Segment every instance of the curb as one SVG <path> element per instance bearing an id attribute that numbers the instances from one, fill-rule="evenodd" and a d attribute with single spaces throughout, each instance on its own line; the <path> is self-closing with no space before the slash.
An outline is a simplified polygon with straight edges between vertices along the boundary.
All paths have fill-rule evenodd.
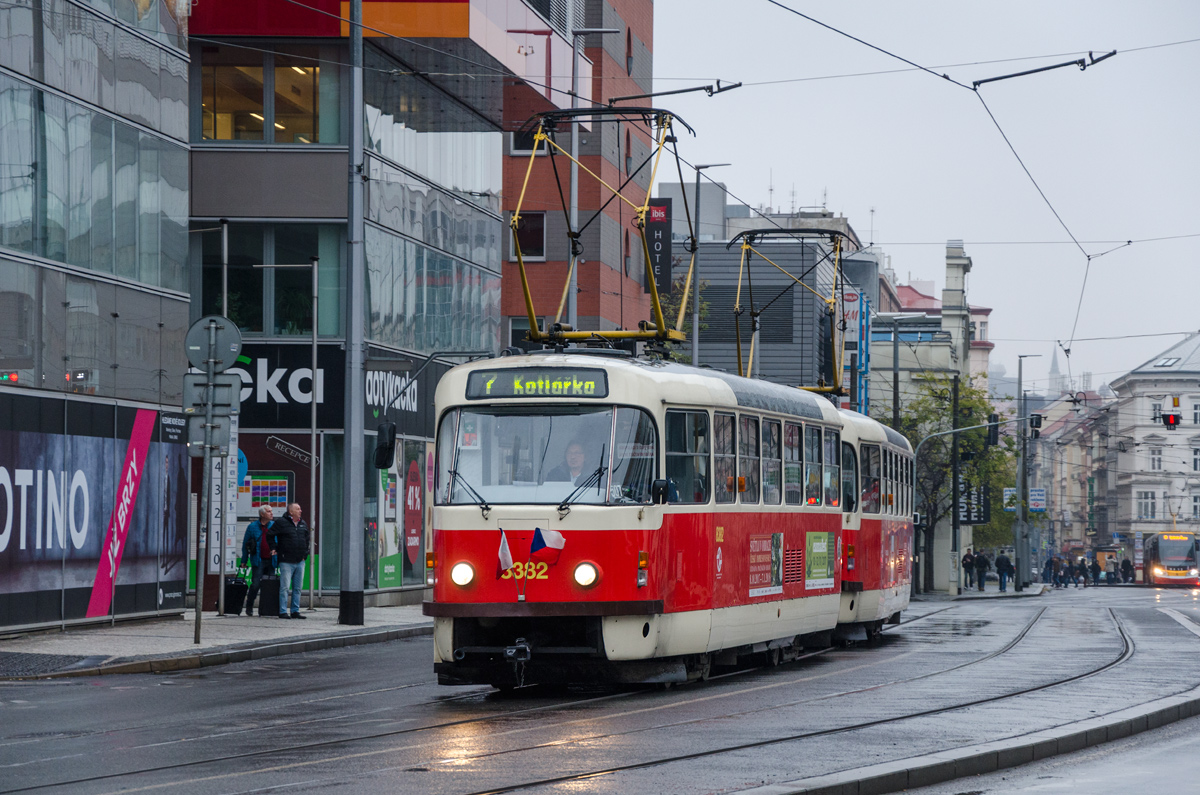
<path id="1" fill-rule="evenodd" d="M 1044 584 L 1034 584 L 1024 591 L 1020 592 L 1015 591 L 1001 595 L 992 596 L 960 595 L 953 598 L 952 601 L 979 601 L 1000 599 L 1025 598 L 1039 597 L 1051 590 Z M 1034 591 L 1035 586 L 1038 590 Z"/>
<path id="2" fill-rule="evenodd" d="M 282 641 L 260 646 L 221 649 L 181 655 L 114 663 L 91 667 L 28 676 L 0 677 L 0 681 L 21 681 L 121 674 L 150 673 L 168 673 L 328 649 L 385 642 L 406 638 L 433 635 L 433 626 L 429 625 L 375 630 L 355 633 L 343 633 Z"/>
<path id="3" fill-rule="evenodd" d="M 964 777 L 989 773 L 1084 749 L 1151 730 L 1200 714 L 1200 687 L 1182 694 L 1167 697 L 1105 715 L 1013 738 L 958 748 L 900 760 L 739 791 L 739 795 L 876 795 L 942 783 Z"/>

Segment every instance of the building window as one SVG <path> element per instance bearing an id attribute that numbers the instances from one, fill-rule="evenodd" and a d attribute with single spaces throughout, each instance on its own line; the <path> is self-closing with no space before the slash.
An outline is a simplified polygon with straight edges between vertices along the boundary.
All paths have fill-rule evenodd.
<path id="1" fill-rule="evenodd" d="M 1192 452 L 1193 456 L 1193 471 L 1200 471 L 1200 448 L 1193 448 Z"/>
<path id="2" fill-rule="evenodd" d="M 631 29 L 627 28 L 626 47 L 626 69 L 628 75 L 632 75 L 633 64 L 632 34 Z"/>
<path id="3" fill-rule="evenodd" d="M 1161 402 L 1151 402 L 1151 423 L 1156 424 L 1161 422 L 1162 409 L 1163 405 Z"/>
<path id="4" fill-rule="evenodd" d="M 1200 520 L 1200 495 L 1194 495 L 1192 499 L 1192 520 Z"/>
<path id="5" fill-rule="evenodd" d="M 1151 471 L 1162 471 L 1162 448 L 1150 448 L 1149 453 L 1149 467 Z"/>
<path id="6" fill-rule="evenodd" d="M 1200 425 L 1200 403 L 1193 403 L 1192 406 L 1193 420 L 1193 424 Z"/>
<path id="7" fill-rule="evenodd" d="M 516 237 L 522 257 L 526 260 L 546 260 L 545 212 L 527 212 L 521 214 L 517 229 Z M 517 253 L 514 249 L 509 260 L 516 261 Z"/>
<path id="8" fill-rule="evenodd" d="M 534 152 L 535 140 L 535 130 L 529 130 L 527 131 L 517 131 L 510 133 L 510 154 L 516 156 L 527 156 Z M 546 141 L 537 142 L 537 155 L 542 156 L 547 154 L 548 145 Z"/>
<path id="9" fill-rule="evenodd" d="M 198 234 L 202 267 L 202 310 L 204 314 L 227 314 L 243 332 L 309 336 L 312 332 L 312 274 L 309 267 L 283 268 L 255 267 L 262 265 L 310 265 L 313 257 L 319 260 L 319 334 L 336 335 L 340 328 L 341 296 L 340 256 L 342 236 L 341 226 L 329 224 L 230 224 L 227 273 L 228 313 L 223 310 L 221 233 L 213 223 L 200 221 L 197 225 L 203 232 Z"/>
<path id="10" fill-rule="evenodd" d="M 1137 491 L 1136 496 L 1137 519 L 1156 519 L 1156 494 L 1152 491 Z"/>
<path id="11" fill-rule="evenodd" d="M 280 143 L 292 143 L 307 144 L 320 142 L 321 132 L 318 123 L 320 116 L 320 66 L 310 59 L 300 59 L 276 53 L 274 67 L 274 114 L 273 123 L 275 142 Z"/>
<path id="12" fill-rule="evenodd" d="M 336 143 L 340 138 L 339 77 L 336 67 L 318 59 L 320 49 L 316 46 L 291 47 L 285 52 L 266 53 L 228 46 L 202 46 L 200 53 L 201 110 L 199 140 L 227 140 L 290 144 Z"/>
<path id="13" fill-rule="evenodd" d="M 631 174 L 633 169 L 633 161 L 631 143 L 631 133 L 627 128 L 625 138 L 625 171 L 627 175 Z"/>
<path id="14" fill-rule="evenodd" d="M 255 51 L 223 47 L 204 47 L 202 51 L 201 80 L 202 140 L 232 140 L 263 141 L 265 133 L 264 74 L 262 54 Z"/>

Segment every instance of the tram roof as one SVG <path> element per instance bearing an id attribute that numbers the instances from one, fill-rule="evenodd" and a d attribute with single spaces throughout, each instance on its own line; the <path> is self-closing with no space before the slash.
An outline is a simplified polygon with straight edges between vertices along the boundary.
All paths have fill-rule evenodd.
<path id="1" fill-rule="evenodd" d="M 663 387 L 666 381 L 677 382 L 682 389 L 689 386 L 706 387 L 716 401 L 700 398 L 696 402 L 722 404 L 783 414 L 819 421 L 837 421 L 839 413 L 836 407 L 826 399 L 800 389 L 757 379 L 750 379 L 717 370 L 652 359 L 549 351 L 475 361 L 455 368 L 446 376 L 487 369 L 554 366 L 560 367 L 601 368 L 628 379 L 644 379 L 657 388 Z"/>

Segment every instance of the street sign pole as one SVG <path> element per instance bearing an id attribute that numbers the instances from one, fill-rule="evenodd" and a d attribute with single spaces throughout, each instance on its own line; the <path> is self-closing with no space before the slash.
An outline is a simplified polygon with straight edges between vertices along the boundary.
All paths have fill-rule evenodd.
<path id="1" fill-rule="evenodd" d="M 226 418 L 236 410 L 237 389 L 229 390 L 230 395 L 220 407 L 214 405 L 218 388 L 229 384 L 217 381 L 216 374 L 230 368 L 240 353 L 242 344 L 240 330 L 225 316 L 209 315 L 195 322 L 189 329 L 185 337 L 185 354 L 192 367 L 205 370 L 205 382 L 203 386 L 203 467 L 201 499 L 202 532 L 198 533 L 194 644 L 200 644 L 204 595 L 204 579 L 208 565 L 208 536 L 213 528 L 210 510 L 212 479 L 211 467 L 214 442 L 215 414 Z M 224 545 L 222 540 L 219 551 L 222 575 L 224 571 Z M 193 425 L 189 422 L 189 449 L 194 449 L 195 443 L 191 437 Z M 184 408 L 189 412 L 196 409 L 194 403 Z M 226 530 L 222 525 L 220 533 L 223 540 Z M 227 510 L 227 502 L 221 509 L 223 516 Z M 223 603 L 223 586 L 218 599 Z M 224 492 L 229 484 L 225 483 L 221 485 Z"/>
<path id="2" fill-rule="evenodd" d="M 201 515 L 204 520 L 204 530 L 199 535 L 199 547 L 197 567 L 194 644 L 201 644 L 201 631 L 205 572 L 207 568 L 207 536 L 210 531 L 211 519 L 208 514 L 209 491 L 211 487 L 211 476 L 210 469 L 212 457 L 213 385 L 217 355 L 217 319 L 209 318 L 207 323 L 208 331 L 208 355 L 205 362 L 206 368 L 207 384 L 205 388 L 205 415 L 202 496 Z"/>

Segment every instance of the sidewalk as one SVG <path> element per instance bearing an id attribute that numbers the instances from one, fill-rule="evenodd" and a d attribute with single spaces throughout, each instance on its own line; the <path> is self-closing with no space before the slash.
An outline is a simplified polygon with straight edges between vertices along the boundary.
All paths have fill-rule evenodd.
<path id="1" fill-rule="evenodd" d="M 1051 586 L 1041 583 L 1033 583 L 1026 587 L 1021 592 L 1016 591 L 1014 584 L 1010 581 L 1006 591 L 1001 592 L 997 582 L 985 582 L 985 591 L 977 591 L 977 586 L 969 589 L 964 588 L 960 595 L 953 599 L 958 600 L 968 600 L 1006 598 L 1019 598 L 1040 596 L 1048 591 L 1052 590 Z"/>
<path id="2" fill-rule="evenodd" d="M 240 616 L 222 616 L 205 611 L 202 620 L 202 644 L 194 644 L 195 616 L 192 610 L 181 617 L 117 623 L 113 625 L 74 627 L 64 632 L 42 632 L 0 641 L 0 679 L 174 671 L 310 651 L 432 634 L 433 619 L 422 615 L 420 605 L 365 608 L 363 626 L 338 625 L 338 608 L 322 608 L 310 613 L 305 609 L 306 621 Z"/>

